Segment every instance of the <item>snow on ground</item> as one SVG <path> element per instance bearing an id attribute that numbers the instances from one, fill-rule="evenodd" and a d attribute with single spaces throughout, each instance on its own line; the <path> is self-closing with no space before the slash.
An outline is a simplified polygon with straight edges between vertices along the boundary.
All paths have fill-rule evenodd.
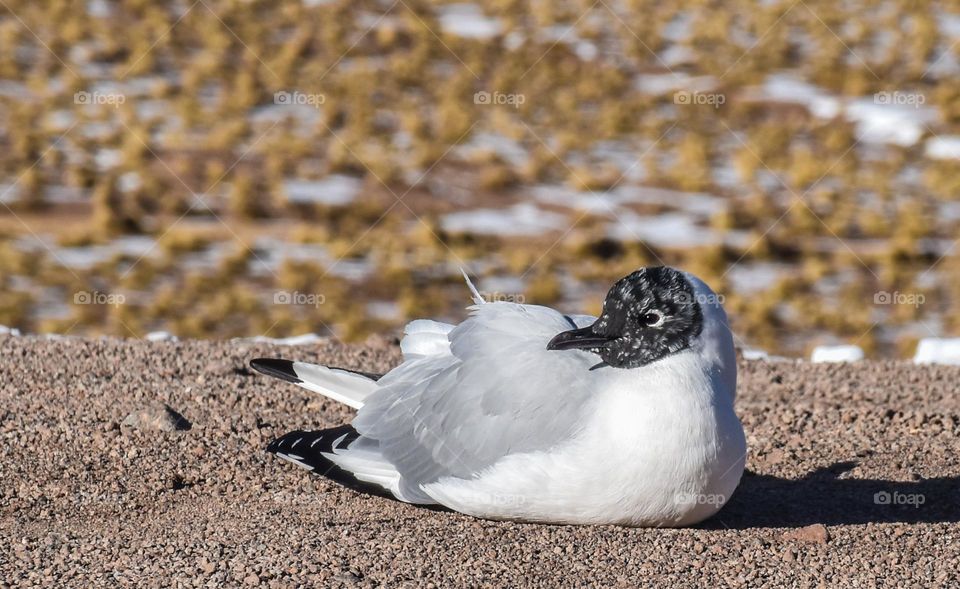
<path id="1" fill-rule="evenodd" d="M 727 277 L 731 284 L 733 291 L 739 293 L 751 293 L 762 292 L 774 286 L 782 278 L 790 274 L 791 268 L 786 264 L 771 262 L 744 262 L 731 266 L 727 273 Z"/>
<path id="2" fill-rule="evenodd" d="M 87 270 L 97 265 L 111 260 L 116 256 L 121 256 L 138 259 L 155 255 L 160 253 L 156 240 L 148 236 L 122 236 L 114 239 L 107 244 L 69 247 L 58 247 L 52 240 L 45 238 L 41 240 L 44 249 L 50 253 L 54 260 L 73 270 Z"/>
<path id="3" fill-rule="evenodd" d="M 876 143 L 887 143 L 906 147 L 916 144 L 925 133 L 928 126 L 937 120 L 937 111 L 932 108 L 902 104 L 877 103 L 874 97 L 855 99 L 845 110 L 846 118 L 856 123 L 858 137 L 861 141 Z"/>
<path id="4" fill-rule="evenodd" d="M 815 363 L 834 362 L 853 362 L 862 360 L 864 357 L 864 352 L 860 347 L 853 345 L 834 345 L 832 346 L 825 345 L 817 346 L 813 351 L 811 357 L 811 361 Z"/>
<path id="5" fill-rule="evenodd" d="M 841 112 L 841 103 L 839 99 L 821 88 L 785 73 L 771 74 L 760 87 L 747 92 L 747 98 L 755 100 L 765 100 L 803 105 L 814 115 L 821 118 L 833 118 Z"/>
<path id="6" fill-rule="evenodd" d="M 931 124 L 937 121 L 939 115 L 937 109 L 925 106 L 926 98 L 921 92 L 901 91 L 881 92 L 871 96 L 849 99 L 834 95 L 828 91 L 802 80 L 791 74 L 777 73 L 769 76 L 761 86 L 747 91 L 744 96 L 749 100 L 782 102 L 802 105 L 816 117 L 826 119 L 842 116 L 856 125 L 857 139 L 869 143 L 882 143 L 910 147 L 918 142 Z"/>
<path id="7" fill-rule="evenodd" d="M 937 159 L 960 159 L 960 135 L 943 135 L 945 136 L 933 137 L 926 142 L 925 149 L 925 155 L 930 158 Z"/>
<path id="8" fill-rule="evenodd" d="M 278 271 L 285 260 L 296 262 L 309 262 L 321 264 L 329 275 L 356 281 L 362 280 L 375 271 L 372 261 L 362 258 L 353 258 L 337 257 L 330 253 L 327 247 L 319 244 L 305 243 L 296 243 L 270 238 L 259 238 L 254 241 L 253 248 L 255 255 L 250 262 L 252 273 L 257 274 L 272 273 Z"/>
<path id="9" fill-rule="evenodd" d="M 960 365 L 960 338 L 923 338 L 919 343 L 913 361 L 919 364 L 949 364 Z"/>
<path id="10" fill-rule="evenodd" d="M 500 134 L 487 132 L 472 133 L 468 141 L 456 147 L 454 151 L 464 159 L 468 159 L 477 154 L 488 152 L 494 153 L 505 162 L 517 167 L 527 165 L 529 158 L 529 153 L 517 140 Z"/>
<path id="11" fill-rule="evenodd" d="M 742 357 L 747 360 L 766 360 L 770 358 L 769 354 L 765 351 L 760 349 L 747 348 L 742 350 L 741 353 Z"/>
<path id="12" fill-rule="evenodd" d="M 707 92 L 717 87 L 718 81 L 714 76 L 691 76 L 681 72 L 675 73 L 669 72 L 667 73 L 641 73 L 634 80 L 634 88 L 643 94 L 657 96 L 668 94 L 680 90 L 686 90 L 690 92 Z"/>
<path id="13" fill-rule="evenodd" d="M 643 241 L 657 247 L 672 248 L 685 248 L 703 246 L 717 243 L 723 238 L 715 231 L 697 225 L 690 215 L 675 213 L 647 216 L 625 211 L 618 216 L 615 222 L 610 225 L 609 238 L 628 242 Z"/>
<path id="14" fill-rule="evenodd" d="M 284 183 L 284 189 L 290 202 L 299 204 L 314 203 L 332 206 L 344 206 L 354 201 L 362 185 L 362 180 L 355 177 L 338 174 L 333 174 L 319 180 L 287 179 Z"/>
<path id="15" fill-rule="evenodd" d="M 450 4 L 439 8 L 439 21 L 443 31 L 459 37 L 474 39 L 488 39 L 497 35 L 503 31 L 503 23 L 498 19 L 486 16 L 476 4 Z"/>
<path id="16" fill-rule="evenodd" d="M 506 236 L 522 236 L 539 235 L 552 231 L 566 229 L 570 223 L 566 216 L 543 210 L 530 203 L 521 203 L 505 209 L 478 209 L 451 213 L 444 216 L 441 223 L 444 230 L 453 233 L 469 233 Z"/>
<path id="17" fill-rule="evenodd" d="M 166 331 L 155 331 L 147 334 L 144 339 L 151 342 L 175 342 L 180 341 L 178 337 Z"/>

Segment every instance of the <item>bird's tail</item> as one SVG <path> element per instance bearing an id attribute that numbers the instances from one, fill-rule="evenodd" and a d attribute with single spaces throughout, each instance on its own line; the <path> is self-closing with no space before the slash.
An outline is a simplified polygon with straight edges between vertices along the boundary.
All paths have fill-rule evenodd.
<path id="1" fill-rule="evenodd" d="M 337 453 L 342 452 L 361 437 L 351 425 L 346 425 L 324 430 L 310 431 L 297 430 L 284 435 L 270 443 L 266 450 L 287 461 L 353 489 L 368 493 L 390 496 L 391 487 L 396 486 L 395 480 L 399 478 L 394 468 L 383 468 L 389 465 L 362 465 L 356 470 L 357 464 L 340 464 L 341 460 Z"/>
<path id="2" fill-rule="evenodd" d="M 269 358 L 259 358 L 251 361 L 251 367 L 260 372 L 295 384 L 357 409 L 363 406 L 365 400 L 377 387 L 376 381 L 380 378 L 380 375 L 281 359 Z"/>
<path id="3" fill-rule="evenodd" d="M 290 432 L 270 443 L 266 450 L 288 461 L 354 489 L 381 494 L 412 503 L 434 503 L 419 496 L 411 497 L 400 488 L 401 477 L 395 466 L 382 454 L 378 441 L 360 435 L 350 424 L 326 430 Z M 251 366 L 257 371 L 298 385 L 358 409 L 362 407 L 367 397 L 376 390 L 379 375 L 279 359 L 260 358 L 251 361 Z"/>

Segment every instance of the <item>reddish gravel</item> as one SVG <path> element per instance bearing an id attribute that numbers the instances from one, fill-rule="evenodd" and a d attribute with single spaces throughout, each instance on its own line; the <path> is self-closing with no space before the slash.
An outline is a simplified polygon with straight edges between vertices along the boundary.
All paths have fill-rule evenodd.
<path id="1" fill-rule="evenodd" d="M 742 363 L 738 406 L 749 440 L 748 472 L 728 507 L 699 529 L 669 530 L 529 525 L 491 522 L 357 494 L 285 463 L 262 451 L 267 442 L 290 429 L 327 427 L 348 421 L 352 411 L 295 387 L 248 372 L 246 362 L 254 356 L 275 355 L 381 371 L 398 361 L 398 349 L 385 339 L 357 348 L 335 345 L 279 348 L 242 342 L 157 343 L 0 337 L 0 452 L 0 587 L 137 586 L 544 586 L 852 586 L 927 587 L 960 585 L 960 460 L 957 442 L 960 431 L 960 368 L 915 366 L 895 362 L 840 365 L 754 361 Z"/>

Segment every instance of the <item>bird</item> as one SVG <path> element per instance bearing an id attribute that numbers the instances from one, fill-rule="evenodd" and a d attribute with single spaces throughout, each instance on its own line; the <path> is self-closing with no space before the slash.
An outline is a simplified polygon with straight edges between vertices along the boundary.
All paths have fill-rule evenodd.
<path id="1" fill-rule="evenodd" d="M 422 319 L 407 323 L 400 344 L 403 362 L 383 375 L 275 358 L 252 359 L 252 369 L 296 384 L 358 410 L 351 424 L 325 430 L 291 432 L 271 442 L 267 450 L 286 460 L 349 485 L 412 504 L 439 506 L 477 518 L 551 524 L 679 527 L 694 525 L 716 514 L 735 491 L 744 469 L 747 440 L 734 408 L 737 378 L 733 339 L 720 296 L 694 275 L 666 266 L 642 267 L 612 284 L 598 316 L 566 314 L 548 307 L 505 300 L 487 302 L 463 272 L 473 300 L 468 317 L 458 325 Z"/>

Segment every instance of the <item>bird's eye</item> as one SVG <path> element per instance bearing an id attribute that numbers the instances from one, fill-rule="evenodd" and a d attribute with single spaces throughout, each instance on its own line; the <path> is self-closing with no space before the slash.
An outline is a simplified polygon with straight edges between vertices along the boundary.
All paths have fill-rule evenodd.
<path id="1" fill-rule="evenodd" d="M 651 310 L 644 313 L 640 316 L 640 322 L 647 327 L 658 327 L 663 324 L 665 317 L 661 311 L 657 310 Z"/>

